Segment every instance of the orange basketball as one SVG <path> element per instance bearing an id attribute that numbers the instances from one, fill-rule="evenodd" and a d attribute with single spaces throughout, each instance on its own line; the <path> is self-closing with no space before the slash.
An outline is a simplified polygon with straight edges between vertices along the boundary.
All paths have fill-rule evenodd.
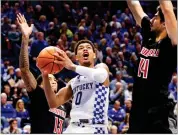
<path id="1" fill-rule="evenodd" d="M 56 58 L 57 57 L 53 56 L 56 51 L 56 50 L 60 50 L 60 49 L 56 47 L 50 46 L 51 47 L 47 47 L 42 50 L 39 54 L 37 58 L 36 64 L 39 69 L 43 71 L 45 71 L 49 74 L 55 74 L 59 72 L 64 68 L 63 65 L 61 65 L 54 63 L 54 61 Z"/>

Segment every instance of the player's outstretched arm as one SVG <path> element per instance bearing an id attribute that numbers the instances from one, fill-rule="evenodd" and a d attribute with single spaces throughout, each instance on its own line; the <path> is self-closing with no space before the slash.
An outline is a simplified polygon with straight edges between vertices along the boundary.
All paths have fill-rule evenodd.
<path id="1" fill-rule="evenodd" d="M 22 78 L 28 91 L 31 91 L 35 89 L 37 85 L 37 84 L 36 80 L 31 72 L 30 73 L 29 66 L 28 49 L 29 37 L 32 31 L 33 27 L 33 25 L 32 25 L 29 27 L 26 21 L 25 17 L 20 14 L 17 15 L 17 20 L 18 24 L 20 27 L 22 34 L 22 43 L 20 51 L 19 62 L 19 66 L 21 70 L 22 76 Z"/>
<path id="2" fill-rule="evenodd" d="M 127 2 L 128 6 L 132 13 L 134 17 L 134 19 L 135 19 L 137 24 L 141 27 L 141 21 L 144 16 L 148 16 L 147 15 L 143 10 L 141 6 L 139 1 L 137 0 L 127 0 Z"/>
<path id="3" fill-rule="evenodd" d="M 73 64 L 73 63 L 69 58 L 64 51 L 60 50 L 59 50 L 56 52 L 58 53 L 53 55 L 58 58 L 54 61 L 57 64 L 62 65 L 69 70 L 75 71 L 77 73 L 84 76 L 89 78 L 91 80 L 101 83 L 105 83 L 105 82 L 107 79 L 109 75 L 108 74 L 107 70 L 105 66 L 101 67 L 102 66 L 98 66 L 98 68 L 94 69 L 95 68 L 90 68 L 86 67 Z"/>
<path id="4" fill-rule="evenodd" d="M 73 93 L 72 92 L 71 85 L 70 87 L 70 82 L 68 83 L 66 87 L 60 89 L 58 93 L 56 94 L 52 91 L 48 76 L 48 74 L 44 72 L 42 72 L 43 84 L 46 97 L 47 98 L 48 104 L 50 108 L 56 108 L 62 105 L 72 98 Z"/>
<path id="5" fill-rule="evenodd" d="M 171 1 L 169 0 L 159 0 L 160 6 L 164 16 L 165 20 L 165 24 L 168 35 L 171 40 L 173 45 L 177 45 L 177 39 L 178 35 L 177 31 L 178 33 L 177 28 L 177 22 L 176 17 L 174 13 L 174 9 Z"/>

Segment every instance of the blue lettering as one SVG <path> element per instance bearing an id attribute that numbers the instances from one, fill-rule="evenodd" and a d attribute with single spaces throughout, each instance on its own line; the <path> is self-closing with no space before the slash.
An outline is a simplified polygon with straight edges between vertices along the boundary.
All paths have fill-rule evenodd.
<path id="1" fill-rule="evenodd" d="M 85 84 L 83 84 L 83 91 L 85 88 Z"/>
<path id="2" fill-rule="evenodd" d="M 89 83 L 86 84 L 86 89 L 89 89 Z"/>
<path id="3" fill-rule="evenodd" d="M 82 90 L 82 85 L 81 86 L 80 84 L 79 89 Z"/>
<path id="4" fill-rule="evenodd" d="M 92 87 L 93 83 L 89 83 L 91 87 L 92 90 Z"/>

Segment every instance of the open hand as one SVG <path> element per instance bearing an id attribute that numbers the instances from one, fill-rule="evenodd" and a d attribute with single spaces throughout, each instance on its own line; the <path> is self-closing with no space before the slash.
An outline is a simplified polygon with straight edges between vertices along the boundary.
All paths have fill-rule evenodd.
<path id="1" fill-rule="evenodd" d="M 33 26 L 33 24 L 29 27 L 23 14 L 22 16 L 20 13 L 18 14 L 17 15 L 17 19 L 16 17 L 17 21 L 17 22 L 20 27 L 21 31 L 23 35 L 23 36 L 28 37 L 29 37 L 32 32 Z"/>

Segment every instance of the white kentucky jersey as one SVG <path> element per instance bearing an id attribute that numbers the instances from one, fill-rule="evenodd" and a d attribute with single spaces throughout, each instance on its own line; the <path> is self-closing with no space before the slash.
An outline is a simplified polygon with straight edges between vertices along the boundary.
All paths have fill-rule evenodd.
<path id="1" fill-rule="evenodd" d="M 107 87 L 100 83 L 95 82 L 97 81 L 92 81 L 90 80 L 86 77 L 79 75 L 77 76 L 71 80 L 71 85 L 73 93 L 72 108 L 70 115 L 71 117 L 71 121 L 73 121 L 74 122 L 79 120 L 80 119 L 88 119 L 90 120 L 92 124 L 102 124 L 107 125 L 108 123 L 108 116 L 107 111 L 108 113 L 109 95 L 109 87 Z"/>

